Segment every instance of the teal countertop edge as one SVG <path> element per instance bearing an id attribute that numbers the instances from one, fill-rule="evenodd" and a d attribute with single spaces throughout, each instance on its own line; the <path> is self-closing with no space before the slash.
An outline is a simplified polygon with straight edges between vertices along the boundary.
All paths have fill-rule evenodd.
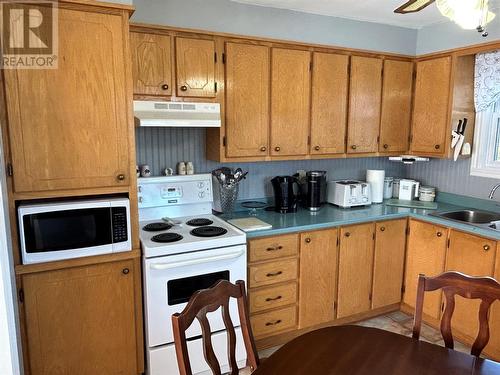
<path id="1" fill-rule="evenodd" d="M 491 211 L 500 212 L 500 202 L 467 197 L 446 193 L 441 193 L 438 200 L 438 210 L 432 210 L 388 206 L 383 203 L 365 207 L 344 209 L 328 204 L 316 213 L 300 208 L 296 213 L 282 214 L 271 211 L 257 210 L 256 217 L 272 225 L 272 229 L 247 232 L 247 238 L 252 238 L 317 230 L 349 225 L 409 217 L 452 228 L 484 237 L 500 240 L 500 231 L 453 221 L 431 215 L 431 213 L 453 211 L 468 208 L 473 208 Z M 236 212 L 221 216 L 226 219 L 249 217 L 249 211 L 238 204 Z M 263 201 L 269 201 L 264 198 L 254 200 Z"/>

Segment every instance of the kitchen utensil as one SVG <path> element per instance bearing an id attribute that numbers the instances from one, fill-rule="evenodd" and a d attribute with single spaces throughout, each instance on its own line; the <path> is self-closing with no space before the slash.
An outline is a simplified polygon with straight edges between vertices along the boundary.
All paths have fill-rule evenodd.
<path id="1" fill-rule="evenodd" d="M 459 139 L 460 134 L 459 132 L 461 128 L 462 123 L 462 119 L 461 121 L 460 119 L 457 128 L 457 129 L 452 131 L 452 139 L 451 146 L 453 149 L 456 145 Z"/>
<path id="2" fill-rule="evenodd" d="M 461 128 L 458 131 L 459 137 L 454 149 L 454 161 L 456 161 L 457 160 L 462 148 L 464 142 L 465 136 L 464 136 L 467 124 L 467 118 L 464 118 Z"/>
<path id="3" fill-rule="evenodd" d="M 271 181 L 274 192 L 275 206 L 275 211 L 281 213 L 292 213 L 297 211 L 297 204 L 299 199 L 300 186 L 297 179 L 292 176 L 275 176 Z"/>
<path id="4" fill-rule="evenodd" d="M 183 224 L 182 223 L 182 221 L 172 219 L 168 217 L 163 217 L 162 220 L 168 224 L 174 226 Z"/>
<path id="5" fill-rule="evenodd" d="M 383 203 L 384 189 L 385 170 L 367 170 L 366 181 L 370 184 L 371 192 L 372 199 L 370 200 L 374 203 Z"/>

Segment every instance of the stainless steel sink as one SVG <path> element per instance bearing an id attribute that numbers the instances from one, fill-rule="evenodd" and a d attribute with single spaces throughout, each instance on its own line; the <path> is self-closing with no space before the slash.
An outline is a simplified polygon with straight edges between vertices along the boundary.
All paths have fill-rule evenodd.
<path id="1" fill-rule="evenodd" d="M 458 222 L 465 223 L 485 228 L 488 228 L 500 231 L 500 213 L 496 213 L 492 212 L 477 210 L 458 210 L 460 211 L 455 211 L 439 213 L 434 213 L 430 215 L 444 218 Z"/>

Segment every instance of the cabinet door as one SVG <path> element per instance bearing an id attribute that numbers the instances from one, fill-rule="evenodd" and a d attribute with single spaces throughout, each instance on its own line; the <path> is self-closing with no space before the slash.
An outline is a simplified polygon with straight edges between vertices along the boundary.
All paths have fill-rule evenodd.
<path id="1" fill-rule="evenodd" d="M 340 55 L 314 52 L 313 57 L 311 121 L 311 154 L 341 154 L 345 152 L 345 144 L 347 113 L 348 83 L 348 71 L 349 57 L 345 55 Z"/>
<path id="2" fill-rule="evenodd" d="M 500 361 L 500 301 L 498 300 L 493 303 L 491 308 L 489 320 L 490 328 L 490 340 L 487 346 L 485 347 L 484 352 L 491 356 L 495 361 Z M 497 250 L 496 263 L 494 277 L 498 282 L 500 279 L 500 260 L 499 247 L 497 243 Z"/>
<path id="3" fill-rule="evenodd" d="M 356 314 L 365 312 L 370 310 L 371 304 L 372 276 L 374 243 L 373 239 L 374 235 L 374 224 L 372 223 L 340 228 L 340 239 L 338 293 L 338 305 L 337 318 L 341 318 Z"/>
<path id="4" fill-rule="evenodd" d="M 31 373 L 36 375 L 65 374 L 93 375 L 97 373 L 109 375 L 137 373 L 134 289 L 134 260 L 125 261 L 24 275 L 22 281 L 24 290 L 27 339 L 27 346 Z"/>
<path id="5" fill-rule="evenodd" d="M 348 153 L 373 153 L 378 151 L 378 143 L 382 86 L 382 59 L 354 56 L 351 59 L 350 92 L 349 97 L 348 132 Z"/>
<path id="6" fill-rule="evenodd" d="M 419 273 L 427 276 L 436 276 L 444 272 L 447 243 L 447 235 L 448 229 L 446 228 L 423 222 L 412 220 L 410 222 L 410 231 L 408 243 L 407 254 L 405 284 L 405 291 L 403 300 L 405 304 L 414 307 L 416 302 L 416 294 Z M 441 291 L 425 292 L 423 312 L 432 318 L 439 319 L 441 306 Z"/>
<path id="7" fill-rule="evenodd" d="M 408 145 L 410 126 L 413 76 L 413 63 L 405 61 L 385 60 L 384 63 L 383 86 L 379 152 L 403 152 L 408 150 Z"/>
<path id="8" fill-rule="evenodd" d="M 306 155 L 308 151 L 310 92 L 310 52 L 306 51 L 272 48 L 271 118 L 271 155 L 280 156 Z"/>
<path id="9" fill-rule="evenodd" d="M 410 148 L 412 152 L 426 154 L 444 154 L 447 134 L 449 110 L 450 84 L 451 73 L 451 56 L 416 62 L 416 75 L 413 116 L 412 133 L 412 138 Z"/>
<path id="10" fill-rule="evenodd" d="M 131 32 L 130 36 L 131 40 L 132 62 L 133 74 L 134 94 L 139 95 L 159 95 L 170 96 L 172 92 L 171 36 L 140 33 Z"/>
<path id="11" fill-rule="evenodd" d="M 372 302 L 372 308 L 377 308 L 402 302 L 401 301 L 404 266 L 406 242 L 406 229 L 407 223 L 406 219 L 382 222 L 376 224 L 376 239 L 375 244 L 374 267 Z"/>
<path id="12" fill-rule="evenodd" d="M 268 154 L 269 113 L 270 67 L 269 47 L 236 43 L 226 43 L 226 81 L 225 85 L 226 95 L 226 157 L 237 157 L 260 156 Z"/>
<path id="13" fill-rule="evenodd" d="M 176 37 L 176 62 L 177 84 L 177 96 L 182 97 L 215 97 L 215 42 L 211 40 L 196 39 Z"/>
<path id="14" fill-rule="evenodd" d="M 9 117 L 9 134 L 14 172 L 14 188 L 16 192 L 24 192 L 129 185 L 129 129 L 127 85 L 128 78 L 124 62 L 129 57 L 122 16 L 115 15 L 91 13 L 59 8 L 58 18 L 60 35 L 65 35 L 59 40 L 58 69 L 32 69 L 4 70 L 7 106 Z"/>
<path id="15" fill-rule="evenodd" d="M 336 228 L 328 230 L 309 232 L 301 234 L 300 256 L 300 287 L 299 328 L 303 328 L 334 320 L 335 315 L 334 306 L 335 299 L 337 259 L 337 238 L 338 232 Z"/>
<path id="16" fill-rule="evenodd" d="M 471 276 L 493 276 L 495 261 L 496 245 L 495 241 L 464 233 L 453 230 L 451 230 L 446 265 L 446 271 L 456 271 L 464 273 Z M 455 296 L 455 308 L 452 320 L 452 331 L 457 330 L 475 340 L 479 327 L 478 313 L 479 313 L 480 300 L 475 300 L 465 299 L 460 296 Z"/>

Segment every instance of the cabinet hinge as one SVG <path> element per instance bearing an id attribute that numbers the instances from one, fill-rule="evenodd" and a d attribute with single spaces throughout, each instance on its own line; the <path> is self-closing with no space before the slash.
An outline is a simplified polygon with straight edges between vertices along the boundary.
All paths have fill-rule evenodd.
<path id="1" fill-rule="evenodd" d="M 450 244 L 451 242 L 450 238 L 448 238 L 447 243 L 447 248 L 450 248 Z"/>
<path id="2" fill-rule="evenodd" d="M 7 163 L 6 167 L 7 175 L 9 176 L 13 176 L 13 167 L 11 163 Z"/>
<path id="3" fill-rule="evenodd" d="M 24 303 L 24 291 L 21 287 L 21 289 L 19 289 L 18 294 L 18 299 L 19 303 Z"/>
<path id="4" fill-rule="evenodd" d="M 409 225 L 406 229 L 406 234 L 409 235 L 410 233 L 410 229 Z"/>
<path id="5" fill-rule="evenodd" d="M 214 89 L 217 94 L 218 88 L 217 82 L 214 82 Z"/>
<path id="6" fill-rule="evenodd" d="M 372 293 L 370 293 L 369 296 L 369 300 L 372 301 L 373 295 L 372 297 Z"/>
<path id="7" fill-rule="evenodd" d="M 222 53 L 222 63 L 225 64 L 226 62 L 226 54 L 224 53 Z"/>
<path id="8" fill-rule="evenodd" d="M 214 62 L 217 63 L 217 52 L 214 52 Z"/>
<path id="9" fill-rule="evenodd" d="M 226 136 L 223 136 L 223 140 L 222 141 L 223 147 L 226 147 L 227 143 Z"/>
<path id="10" fill-rule="evenodd" d="M 404 295 L 406 288 L 405 290 L 405 285 L 403 284 L 401 288 L 402 295 L 403 293 Z"/>
<path id="11" fill-rule="evenodd" d="M 340 241 L 338 237 L 336 243 L 338 248 L 339 244 L 340 246 Z"/>
<path id="12" fill-rule="evenodd" d="M 417 73 L 415 69 L 413 72 L 413 80 L 415 80 L 417 75 Z"/>

